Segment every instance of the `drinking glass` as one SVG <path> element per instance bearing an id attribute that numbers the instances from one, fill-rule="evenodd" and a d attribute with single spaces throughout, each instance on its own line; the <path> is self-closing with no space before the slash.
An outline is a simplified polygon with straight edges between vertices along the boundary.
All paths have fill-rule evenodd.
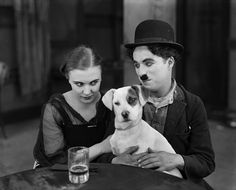
<path id="1" fill-rule="evenodd" d="M 87 182 L 89 178 L 89 150 L 87 147 L 77 146 L 76 147 L 72 147 L 68 149 L 68 163 L 69 179 L 71 183 L 80 184 Z"/>

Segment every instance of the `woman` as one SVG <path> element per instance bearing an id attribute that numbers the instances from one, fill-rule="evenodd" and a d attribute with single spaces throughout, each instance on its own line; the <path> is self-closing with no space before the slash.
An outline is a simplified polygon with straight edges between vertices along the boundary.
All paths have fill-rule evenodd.
<path id="1" fill-rule="evenodd" d="M 34 155 L 36 160 L 40 166 L 50 166 L 56 163 L 67 163 L 67 148 L 74 146 L 84 146 L 89 147 L 89 155 L 90 161 L 94 160 L 97 156 L 111 151 L 109 141 L 109 137 L 102 141 L 102 140 L 106 134 L 107 128 L 112 123 L 112 113 L 103 104 L 101 100 L 100 85 L 102 80 L 101 77 L 102 69 L 101 67 L 102 59 L 90 48 L 83 45 L 76 48 L 67 56 L 65 64 L 61 67 L 61 71 L 68 81 L 71 87 L 71 90 L 62 94 L 54 94 L 45 105 L 43 109 L 41 123 L 39 130 L 38 138 L 34 150 Z"/>

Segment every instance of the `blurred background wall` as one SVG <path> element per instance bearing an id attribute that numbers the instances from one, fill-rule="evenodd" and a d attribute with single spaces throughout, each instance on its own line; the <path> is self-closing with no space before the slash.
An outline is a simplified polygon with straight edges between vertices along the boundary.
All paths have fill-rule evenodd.
<path id="1" fill-rule="evenodd" d="M 9 68 L 9 77 L 1 88 L 1 117 L 6 123 L 26 118 L 33 117 L 40 114 L 40 109 L 42 105 L 52 93 L 67 91 L 69 87 L 66 80 L 60 74 L 58 68 L 63 62 L 66 53 L 80 44 L 87 44 L 96 49 L 100 55 L 104 58 L 104 64 L 102 90 L 104 91 L 112 87 L 117 87 L 123 85 L 123 65 L 120 59 L 120 49 L 123 39 L 123 0 L 118 0 L 114 1 L 108 0 L 70 0 L 66 1 L 62 0 L 0 0 L 0 61 L 4 62 Z M 42 55 L 38 58 L 45 60 L 40 66 L 37 60 L 39 59 L 34 59 L 38 52 L 45 51 L 45 47 L 37 51 L 33 51 L 36 45 L 34 40 L 39 38 L 38 35 L 42 36 L 40 47 L 47 43 L 49 47 L 47 50 L 49 56 Z M 41 80 L 36 81 L 37 77 L 34 76 L 39 73 L 45 74 L 40 76 Z M 23 50 L 26 44 L 28 46 L 25 57 Z M 40 35 L 38 33 L 41 28 L 36 28 L 43 25 L 43 30 Z M 32 91 L 39 83 L 44 83 L 38 88 Z M 26 78 L 22 83 L 21 78 Z"/>
<path id="2" fill-rule="evenodd" d="M 236 77 L 235 73 L 236 69 L 236 30 L 236 1 L 232 0 L 230 2 L 230 18 L 229 16 L 230 24 L 230 34 L 228 40 L 229 38 L 229 66 L 228 79 L 229 83 L 228 88 L 228 105 L 229 109 L 235 110 L 236 108 Z"/>
<path id="3" fill-rule="evenodd" d="M 65 91 L 69 88 L 65 80 L 58 71 L 59 66 L 63 61 L 65 53 L 80 44 L 87 44 L 93 47 L 104 57 L 105 63 L 102 90 L 138 82 L 132 66 L 125 56 L 125 51 L 122 44 L 133 41 L 134 30 L 137 24 L 145 19 L 152 18 L 164 20 L 170 23 L 176 29 L 176 39 L 185 46 L 184 58 L 175 67 L 175 76 L 178 82 L 182 83 L 185 87 L 202 98 L 210 115 L 215 110 L 236 110 L 236 81 L 235 77 L 236 68 L 235 63 L 236 51 L 236 2 L 232 0 L 199 0 L 195 1 L 179 0 L 73 0 L 40 0 L 36 1 L 8 0 L 0 0 L 0 61 L 4 62 L 9 68 L 9 76 L 1 87 L 0 117 L 5 123 L 39 115 L 41 106 L 52 93 Z M 26 43 L 29 47 L 25 50 Z"/>

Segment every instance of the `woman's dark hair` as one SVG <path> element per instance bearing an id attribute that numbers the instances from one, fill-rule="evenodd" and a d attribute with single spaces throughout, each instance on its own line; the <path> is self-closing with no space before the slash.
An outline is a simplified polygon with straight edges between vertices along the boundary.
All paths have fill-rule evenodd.
<path id="1" fill-rule="evenodd" d="M 147 46 L 148 50 L 149 50 L 155 55 L 162 57 L 164 59 L 166 59 L 170 57 L 174 57 L 174 58 L 176 62 L 180 59 L 181 55 L 179 51 L 176 49 L 168 46 L 154 45 L 149 45 Z M 133 54 L 135 47 L 133 48 L 127 49 L 127 56 L 133 60 Z"/>
<path id="2" fill-rule="evenodd" d="M 65 58 L 65 63 L 60 67 L 60 71 L 67 79 L 68 77 L 68 73 L 72 70 L 77 69 L 81 70 L 85 70 L 91 67 L 97 66 L 101 66 L 102 68 L 102 59 L 95 50 L 85 45 L 80 45 L 67 54 Z"/>

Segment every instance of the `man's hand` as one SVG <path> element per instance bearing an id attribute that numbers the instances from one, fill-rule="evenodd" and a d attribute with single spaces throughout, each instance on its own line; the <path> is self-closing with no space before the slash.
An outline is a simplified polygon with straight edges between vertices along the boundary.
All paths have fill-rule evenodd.
<path id="1" fill-rule="evenodd" d="M 154 152 L 153 150 L 149 148 L 148 150 L 148 154 L 147 154 L 143 156 L 138 159 L 138 166 L 142 167 L 143 168 L 151 168 L 155 169 L 159 171 L 166 171 L 171 170 L 177 167 L 180 169 L 183 168 L 184 164 L 184 161 L 181 155 L 177 154 L 174 154 L 162 151 L 158 152 Z"/>
<path id="2" fill-rule="evenodd" d="M 141 157 L 142 157 L 147 154 L 146 153 L 136 154 L 134 154 L 138 149 L 140 147 L 136 146 L 131 146 L 133 147 L 129 147 L 125 152 L 114 158 L 113 157 L 112 163 L 115 164 L 122 164 L 127 165 L 138 166 L 138 164 L 137 160 Z"/>

